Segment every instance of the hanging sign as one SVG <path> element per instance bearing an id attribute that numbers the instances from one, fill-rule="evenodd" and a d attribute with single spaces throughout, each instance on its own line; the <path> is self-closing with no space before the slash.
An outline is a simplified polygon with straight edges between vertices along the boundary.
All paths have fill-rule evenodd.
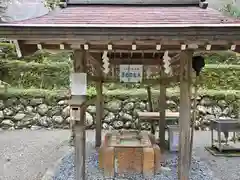
<path id="1" fill-rule="evenodd" d="M 142 81 L 143 73 L 143 65 L 120 65 L 120 75 L 119 73 L 120 78 L 120 82 L 125 82 L 138 83 Z"/>

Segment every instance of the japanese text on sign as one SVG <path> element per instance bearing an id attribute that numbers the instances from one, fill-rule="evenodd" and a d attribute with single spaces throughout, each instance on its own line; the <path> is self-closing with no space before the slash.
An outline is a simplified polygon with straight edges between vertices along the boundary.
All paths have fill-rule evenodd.
<path id="1" fill-rule="evenodd" d="M 133 82 L 137 83 L 142 81 L 143 71 L 143 66 L 141 65 L 120 65 L 120 75 L 119 73 L 120 78 L 120 82 Z"/>

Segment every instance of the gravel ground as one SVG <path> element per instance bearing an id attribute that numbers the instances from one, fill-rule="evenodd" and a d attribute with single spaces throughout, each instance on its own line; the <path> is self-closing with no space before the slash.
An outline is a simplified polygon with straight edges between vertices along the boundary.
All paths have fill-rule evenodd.
<path id="1" fill-rule="evenodd" d="M 28 130 L 16 130 L 14 131 L 0 131 L 0 180 L 40 180 L 48 168 L 56 161 L 63 156 L 69 151 L 68 142 L 69 136 L 70 134 L 68 130 L 34 130 L 36 131 Z"/>
<path id="2" fill-rule="evenodd" d="M 89 180 L 104 180 L 104 177 L 102 176 L 102 172 L 98 170 L 98 163 L 97 159 L 98 159 L 96 150 L 94 150 L 94 143 L 90 142 L 88 142 L 86 147 L 87 151 L 86 156 L 87 156 L 86 165 L 86 179 Z M 168 160 L 162 165 L 165 167 L 167 167 L 171 169 L 171 171 L 165 171 L 157 173 L 154 177 L 150 178 L 153 180 L 177 180 L 177 157 L 178 156 L 169 154 L 164 157 Z M 64 158 L 62 163 L 59 168 L 58 172 L 57 172 L 55 177 L 54 180 L 74 180 L 74 163 L 73 165 L 74 159 L 73 161 L 74 156 L 73 153 Z M 211 172 L 207 166 L 203 163 L 199 161 L 194 159 L 193 161 L 191 175 L 191 180 L 214 180 L 214 177 L 213 177 Z M 144 178 L 139 174 L 134 174 L 136 175 L 131 175 L 123 177 L 123 176 L 116 175 L 114 179 L 117 180 L 121 180 L 125 179 L 132 180 L 142 180 L 146 179 Z"/>
<path id="3" fill-rule="evenodd" d="M 207 164 L 213 172 L 215 177 L 219 179 L 220 180 L 240 180 L 240 157 L 217 157 L 212 155 L 204 149 L 205 146 L 209 146 L 210 142 L 210 132 L 197 132 L 195 137 L 194 152 L 194 153 L 199 159 Z"/>
<path id="4" fill-rule="evenodd" d="M 212 156 L 209 152 L 205 151 L 204 147 L 210 145 L 210 132 L 196 132 L 195 136 L 194 147 L 194 156 L 192 168 L 191 179 L 196 180 L 230 180 L 228 179 L 235 180 L 240 180 L 240 158 L 230 158 L 216 157 Z M 86 173 L 89 180 L 99 179 L 99 180 L 103 179 L 101 172 L 97 168 L 97 154 L 95 150 L 94 151 L 94 146 L 92 142 L 94 140 L 93 138 L 88 141 L 87 148 Z M 64 158 L 63 162 L 59 168 L 58 172 L 57 172 L 54 180 L 74 180 L 73 175 L 74 175 L 73 162 L 73 153 Z M 163 158 L 169 160 L 165 162 L 165 166 L 170 168 L 172 171 L 168 172 L 166 171 L 160 174 L 158 174 L 153 179 L 169 180 L 173 180 L 177 179 L 176 169 L 177 163 L 177 157 L 173 155 Z M 136 175 L 135 176 L 126 178 L 129 179 L 140 179 L 142 178 Z M 86 136 L 89 137 L 96 137 L 90 133 Z M 124 178 L 119 177 L 115 180 L 122 179 Z"/>
<path id="5" fill-rule="evenodd" d="M 17 131 L 0 131 L 0 180 L 40 180 L 47 169 L 61 157 L 69 153 L 70 149 L 68 146 L 68 142 L 70 134 L 69 130 L 34 130 L 36 131 L 28 130 L 19 130 Z M 206 163 L 213 172 L 215 179 L 212 180 L 240 180 L 240 158 L 232 158 L 214 157 L 204 150 L 204 146 L 209 145 L 210 143 L 210 132 L 196 132 L 194 144 L 194 156 L 197 158 L 194 167 L 200 166 L 205 173 L 212 173 L 210 172 L 206 172 Z M 88 131 L 87 134 L 88 148 L 93 150 L 87 152 L 89 157 L 88 162 L 89 166 L 93 166 L 91 170 L 95 170 L 96 172 L 91 171 L 91 173 L 98 173 L 95 167 L 97 166 L 96 162 L 97 156 L 91 143 L 95 140 L 95 135 L 94 131 Z M 65 158 L 66 166 L 61 166 L 61 169 L 66 178 L 68 172 L 69 178 L 74 175 L 71 173 L 73 166 L 72 155 Z M 58 180 L 72 180 L 71 178 L 63 179 Z M 174 162 L 174 157 L 172 157 Z M 200 163 L 203 162 L 203 165 Z"/>

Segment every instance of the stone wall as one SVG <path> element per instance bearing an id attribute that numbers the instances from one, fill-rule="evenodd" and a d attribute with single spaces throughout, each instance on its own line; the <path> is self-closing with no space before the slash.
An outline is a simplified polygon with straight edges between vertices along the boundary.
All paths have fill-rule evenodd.
<path id="1" fill-rule="evenodd" d="M 9 98 L 4 100 L 0 100 L 0 129 L 14 129 L 31 128 L 33 129 L 42 127 L 47 128 L 69 128 L 70 115 L 69 110 L 70 110 L 66 100 L 62 100 L 48 101 L 43 98 Z M 147 111 L 147 106 L 146 97 L 137 98 L 121 97 L 105 97 L 105 103 L 104 116 L 102 125 L 104 129 L 112 129 L 129 128 L 134 129 L 138 120 L 135 114 L 139 111 Z M 196 129 L 207 130 L 209 123 L 209 119 L 218 116 L 236 117 L 238 114 L 239 99 L 233 96 L 230 100 L 223 96 L 221 99 L 213 97 L 198 97 L 198 104 L 197 108 L 198 112 L 198 116 L 196 124 Z M 95 105 L 92 105 L 87 108 L 86 117 L 86 124 L 88 129 L 93 129 L 95 125 L 96 109 Z M 167 108 L 172 111 L 179 111 L 179 97 L 172 97 L 167 100 Z M 141 123 L 142 129 L 149 129 L 150 125 L 147 123 Z M 153 99 L 155 112 L 158 110 L 156 99 Z"/>

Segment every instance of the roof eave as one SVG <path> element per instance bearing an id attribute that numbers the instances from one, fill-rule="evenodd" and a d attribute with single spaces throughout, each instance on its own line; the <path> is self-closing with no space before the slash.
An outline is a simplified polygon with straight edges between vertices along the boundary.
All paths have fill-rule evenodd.
<path id="1" fill-rule="evenodd" d="M 87 41 L 95 40 L 105 40 L 110 41 L 127 39 L 128 40 L 134 40 L 138 39 L 143 40 L 152 40 L 159 41 L 163 39 L 177 40 L 184 41 L 195 41 L 199 40 L 212 41 L 240 41 L 240 24 L 198 24 L 183 24 L 145 25 L 104 25 L 100 24 L 84 25 L 58 25 L 53 26 L 49 25 L 33 25 L 27 24 L 25 25 L 21 24 L 17 25 L 5 24 L 0 26 L 0 37 L 8 39 L 25 40 L 47 39 L 56 40 L 68 41 L 69 40 L 77 40 L 79 39 Z"/>
<path id="2" fill-rule="evenodd" d="M 240 27 L 240 23 L 233 23 L 213 24 L 168 24 L 22 24 L 12 23 L 14 24 L 8 23 L 0 23 L 0 28 L 3 27 L 30 27 L 37 28 L 35 27 L 44 28 L 69 28 L 205 28 L 205 27 L 209 28 L 214 27 L 212 28 L 220 27 L 218 28 L 225 27 Z"/>

